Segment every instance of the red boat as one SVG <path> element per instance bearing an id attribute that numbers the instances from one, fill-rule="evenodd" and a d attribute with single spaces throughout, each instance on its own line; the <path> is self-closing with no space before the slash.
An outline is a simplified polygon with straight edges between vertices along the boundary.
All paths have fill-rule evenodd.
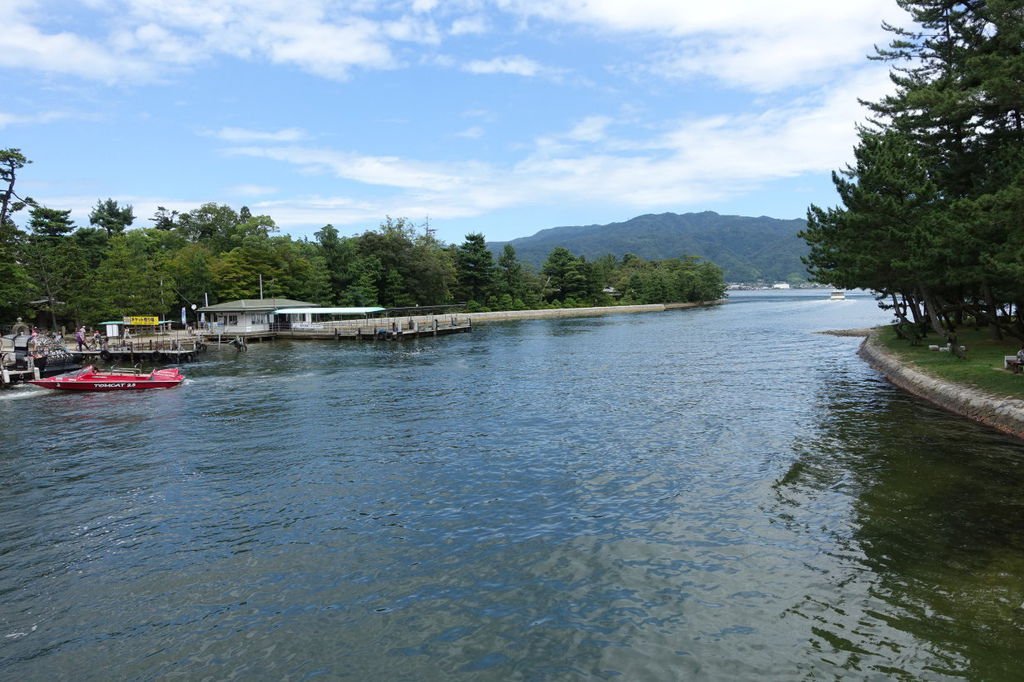
<path id="1" fill-rule="evenodd" d="M 35 385 L 50 389 L 82 391 L 108 391 L 154 389 L 175 387 L 183 381 L 184 377 L 178 368 L 157 369 L 147 373 L 136 370 L 113 370 L 102 372 L 90 365 L 75 373 L 34 380 L 27 382 Z"/>

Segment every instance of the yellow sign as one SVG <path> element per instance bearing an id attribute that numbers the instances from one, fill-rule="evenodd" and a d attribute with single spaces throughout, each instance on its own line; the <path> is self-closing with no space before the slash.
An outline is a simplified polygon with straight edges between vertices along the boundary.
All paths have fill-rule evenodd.
<path id="1" fill-rule="evenodd" d="M 157 326 L 159 323 L 159 318 L 156 316 L 131 316 L 127 318 L 127 324 L 134 326 Z"/>

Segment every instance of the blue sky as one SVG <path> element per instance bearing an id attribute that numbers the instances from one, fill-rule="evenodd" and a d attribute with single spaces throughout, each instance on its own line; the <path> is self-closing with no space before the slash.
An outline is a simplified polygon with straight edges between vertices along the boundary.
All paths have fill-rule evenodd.
<path id="1" fill-rule="evenodd" d="M 376 227 L 387 215 L 430 224 L 440 239 L 457 244 L 468 232 L 483 232 L 489 240 L 506 240 L 555 226 L 616 222 L 646 213 L 703 211 L 800 219 L 809 203 L 835 205 L 829 173 L 851 161 L 855 124 L 866 117 L 856 99 L 876 99 L 890 88 L 885 66 L 866 60 L 874 45 L 889 41 L 881 22 L 907 25 L 894 0 L 691 1 L 687 0 L 157 0 L 1 0 L 5 23 L 0 33 L 0 148 L 17 147 L 34 162 L 19 174 L 17 189 L 51 207 L 72 209 L 78 224 L 87 224 L 90 207 L 108 197 L 134 206 L 137 225 L 147 225 L 157 206 L 184 212 L 211 201 L 270 215 L 283 232 L 305 238 L 329 222 L 346 235 Z"/>

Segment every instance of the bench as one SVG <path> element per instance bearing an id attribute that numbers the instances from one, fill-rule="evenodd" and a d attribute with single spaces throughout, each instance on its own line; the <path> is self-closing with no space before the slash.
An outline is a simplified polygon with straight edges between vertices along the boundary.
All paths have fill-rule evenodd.
<path id="1" fill-rule="evenodd" d="M 1015 355 L 1011 356 L 1004 356 L 1004 369 L 1010 369 L 1015 374 L 1021 374 L 1023 362 Z"/>

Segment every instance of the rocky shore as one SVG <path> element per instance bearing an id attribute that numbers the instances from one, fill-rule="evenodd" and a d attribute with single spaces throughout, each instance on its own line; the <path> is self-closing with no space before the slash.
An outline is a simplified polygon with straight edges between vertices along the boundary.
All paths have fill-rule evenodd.
<path id="1" fill-rule="evenodd" d="M 922 372 L 912 364 L 905 364 L 882 345 L 875 334 L 869 334 L 861 345 L 858 354 L 874 368 L 883 373 L 892 384 L 947 410 L 1020 438 L 1024 438 L 1024 400 L 995 396 L 971 387 L 951 383 Z"/>

